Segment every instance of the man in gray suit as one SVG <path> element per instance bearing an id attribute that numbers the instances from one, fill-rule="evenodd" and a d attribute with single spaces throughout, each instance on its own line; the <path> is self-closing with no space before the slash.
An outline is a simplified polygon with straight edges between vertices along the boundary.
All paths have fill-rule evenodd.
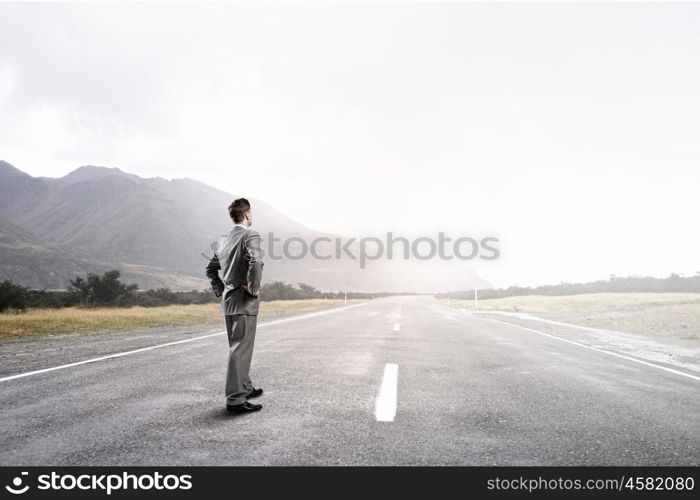
<path id="1" fill-rule="evenodd" d="M 262 405 L 251 403 L 247 400 L 262 395 L 263 390 L 254 388 L 249 375 L 255 337 L 263 266 L 260 234 L 249 228 L 252 224 L 252 214 L 250 204 L 246 199 L 240 198 L 231 203 L 227 210 L 235 225 L 229 234 L 221 239 L 216 252 L 206 268 L 206 275 L 209 279 L 216 295 L 222 297 L 221 309 L 225 317 L 229 346 L 229 351 L 226 387 L 227 410 L 232 413 L 246 413 L 260 410 Z"/>

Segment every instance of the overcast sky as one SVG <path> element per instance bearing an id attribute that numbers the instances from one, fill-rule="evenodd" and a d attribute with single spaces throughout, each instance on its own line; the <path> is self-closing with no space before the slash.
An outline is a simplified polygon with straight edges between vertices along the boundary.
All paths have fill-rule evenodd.
<path id="1" fill-rule="evenodd" d="M 375 4 L 131 4 L 0 4 L 0 158 L 33 175 L 60 176 L 84 164 L 113 166 L 144 176 L 191 177 L 236 194 L 262 199 L 314 229 L 347 235 L 373 235 L 388 231 L 409 236 L 430 235 L 445 229 L 450 235 L 500 236 L 501 260 L 476 267 L 481 276 L 499 285 L 544 283 L 622 275 L 700 272 L 697 220 L 700 206 L 700 4 Z"/>

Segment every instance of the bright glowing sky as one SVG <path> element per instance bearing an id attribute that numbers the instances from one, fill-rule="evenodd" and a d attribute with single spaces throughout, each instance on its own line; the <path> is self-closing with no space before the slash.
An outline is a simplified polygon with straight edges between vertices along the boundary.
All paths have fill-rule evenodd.
<path id="1" fill-rule="evenodd" d="M 501 260 L 477 267 L 479 274 L 498 285 L 543 283 L 634 274 L 693 273 L 700 270 L 697 219 L 700 209 L 700 4 L 399 4 L 128 4 L 0 4 L 0 158 L 33 175 L 60 176 L 84 164 L 113 166 L 144 176 L 191 177 L 235 193 L 262 199 L 314 229 L 347 235 L 374 235 L 387 231 L 409 236 L 436 234 L 500 236 Z"/>

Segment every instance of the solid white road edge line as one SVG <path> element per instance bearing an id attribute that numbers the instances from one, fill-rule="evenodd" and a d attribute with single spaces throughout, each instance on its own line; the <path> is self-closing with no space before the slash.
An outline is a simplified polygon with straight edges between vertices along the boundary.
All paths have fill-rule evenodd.
<path id="1" fill-rule="evenodd" d="M 109 359 L 117 358 L 133 354 L 170 346 L 192 342 L 224 334 L 227 331 L 220 331 L 220 332 L 157 345 L 117 353 L 67 364 L 21 373 L 6 377 L 0 378 L 0 382 L 8 381 L 76 366 L 93 363 Z M 362 303 L 319 311 L 260 323 L 258 327 L 269 326 L 287 322 L 310 318 L 344 310 L 364 305 L 372 302 L 370 301 Z"/>
<path id="2" fill-rule="evenodd" d="M 534 333 L 555 339 L 564 342 L 588 349 L 612 356 L 662 370 L 698 381 L 700 381 L 700 377 L 687 373 L 638 359 L 606 350 L 598 348 L 574 341 L 566 339 L 540 331 L 535 329 L 496 319 L 480 317 L 483 319 L 519 328 Z"/>
<path id="3" fill-rule="evenodd" d="M 375 403 L 375 416 L 377 421 L 384 422 L 393 422 L 396 415 L 397 395 L 398 371 L 398 365 L 393 363 L 387 363 L 385 367 L 381 387 Z"/>

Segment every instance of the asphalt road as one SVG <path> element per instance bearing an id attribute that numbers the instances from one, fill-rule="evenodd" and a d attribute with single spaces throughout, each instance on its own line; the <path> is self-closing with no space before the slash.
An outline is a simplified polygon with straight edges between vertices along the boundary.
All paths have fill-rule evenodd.
<path id="1" fill-rule="evenodd" d="M 535 465 L 700 465 L 700 380 L 550 338 L 525 329 L 441 306 L 427 297 L 398 297 L 259 326 L 252 368 L 253 383 L 265 389 L 260 413 L 232 417 L 225 412 L 223 392 L 227 343 L 224 333 L 208 332 L 202 339 L 185 330 L 140 341 L 136 348 L 183 340 L 190 341 L 0 382 L 0 465 L 392 465 L 396 464 Z M 69 338 L 64 349 L 53 348 L 50 355 L 29 356 L 23 366 L 13 365 L 14 374 L 131 350 L 134 342 L 122 335 L 106 343 Z"/>

